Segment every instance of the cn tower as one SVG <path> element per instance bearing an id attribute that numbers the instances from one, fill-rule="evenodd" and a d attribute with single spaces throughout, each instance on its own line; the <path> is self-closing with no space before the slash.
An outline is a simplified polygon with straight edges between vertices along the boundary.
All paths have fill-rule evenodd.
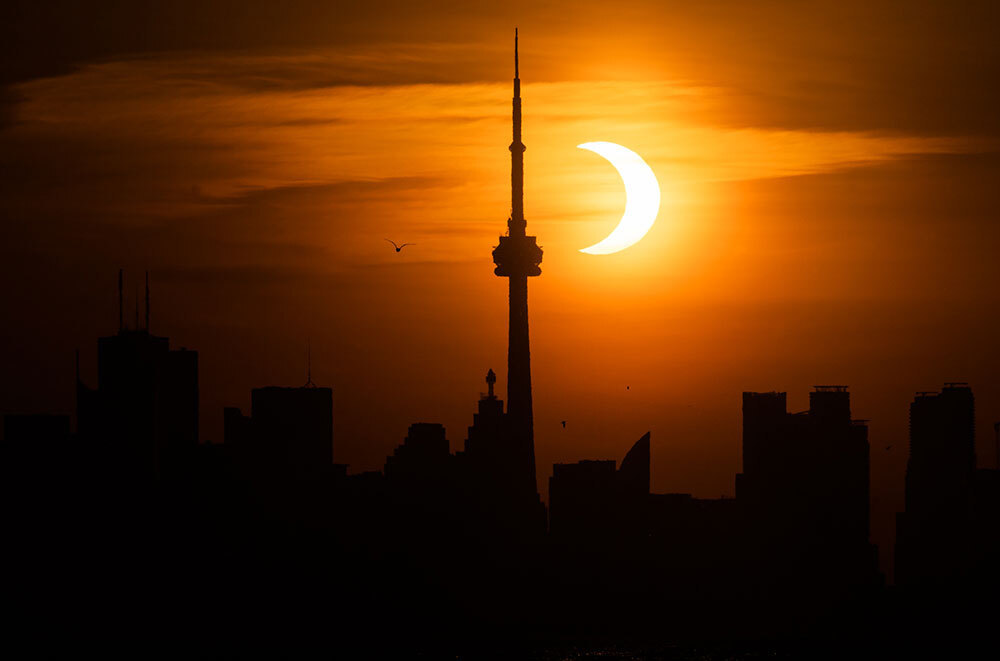
<path id="1" fill-rule="evenodd" d="M 536 237 L 526 235 L 526 223 L 523 212 L 523 155 L 525 147 L 521 140 L 521 105 L 517 45 L 517 33 L 515 29 L 515 76 L 513 82 L 513 139 L 509 148 L 511 153 L 511 210 L 507 235 L 499 237 L 499 244 L 492 252 L 496 275 L 509 279 L 509 329 L 507 399 L 508 403 L 507 420 L 508 430 L 517 471 L 529 483 L 531 493 L 537 494 L 534 446 L 527 296 L 527 279 L 541 274 L 542 250 L 537 246 Z"/>

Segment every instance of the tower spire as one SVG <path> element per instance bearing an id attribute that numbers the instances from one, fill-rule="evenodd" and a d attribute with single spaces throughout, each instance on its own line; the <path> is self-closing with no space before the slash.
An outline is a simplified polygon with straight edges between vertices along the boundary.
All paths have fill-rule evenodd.
<path id="1" fill-rule="evenodd" d="M 510 148 L 512 160 L 511 177 L 511 189 L 512 193 L 511 216 L 508 224 L 510 236 L 524 236 L 526 223 L 523 212 L 523 154 L 526 148 L 522 142 L 521 133 L 521 106 L 518 52 L 518 31 L 515 27 L 515 75 L 513 83 L 514 93 L 512 103 L 512 141 Z"/>

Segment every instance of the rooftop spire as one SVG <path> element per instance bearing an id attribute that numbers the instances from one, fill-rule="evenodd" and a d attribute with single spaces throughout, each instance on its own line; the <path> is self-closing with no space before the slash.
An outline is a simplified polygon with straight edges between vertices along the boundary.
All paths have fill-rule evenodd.
<path id="1" fill-rule="evenodd" d="M 317 387 L 313 381 L 311 377 L 311 342 L 312 341 L 308 342 L 307 355 L 307 381 L 304 387 L 309 388 L 313 388 Z"/>
<path id="2" fill-rule="evenodd" d="M 145 329 L 149 332 L 150 322 L 150 300 L 149 277 L 148 269 L 145 273 Z"/>
<path id="3" fill-rule="evenodd" d="M 496 382 L 496 377 L 495 372 L 491 369 L 489 369 L 486 377 L 486 381 L 488 386 L 488 398 L 492 400 L 495 396 L 494 391 L 494 386 Z"/>
<path id="4" fill-rule="evenodd" d="M 511 181 L 512 197 L 511 216 L 509 222 L 509 235 L 514 236 L 525 236 L 525 222 L 523 212 L 523 154 L 525 147 L 521 140 L 521 109 L 520 86 L 518 59 L 518 31 L 515 27 L 515 68 L 513 106 L 512 118 L 513 122 L 512 141 L 510 148 L 512 159 Z"/>
<path id="5" fill-rule="evenodd" d="M 515 28 L 515 51 L 514 55 L 515 67 L 515 79 L 519 79 L 518 54 L 518 30 L 519 29 Z"/>

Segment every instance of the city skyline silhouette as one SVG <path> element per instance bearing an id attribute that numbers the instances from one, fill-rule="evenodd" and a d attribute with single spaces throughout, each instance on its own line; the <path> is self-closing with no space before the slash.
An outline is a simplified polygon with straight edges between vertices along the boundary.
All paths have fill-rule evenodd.
<path id="1" fill-rule="evenodd" d="M 102 61 L 76 42 L 36 67 L 4 68 L 0 141 L 11 148 L 0 163 L 11 176 L 0 186 L 7 310 L 0 385 L 4 479 L 20 625 L 59 648 L 48 634 L 57 629 L 81 645 L 104 640 L 97 592 L 134 641 L 178 652 L 204 638 L 221 650 L 266 649 L 363 649 L 372 636 L 396 651 L 481 652 L 506 631 L 513 649 L 586 641 L 788 645 L 834 637 L 846 648 L 873 639 L 873 652 L 922 646 L 901 631 L 924 622 L 926 640 L 947 646 L 952 631 L 966 642 L 990 620 L 1000 564 L 1000 393 L 992 214 L 990 124 L 967 119 L 978 138 L 964 137 L 935 106 L 888 129 L 878 112 L 777 120 L 774 111 L 690 79 L 610 80 L 584 63 L 618 67 L 644 48 L 641 41 L 593 59 L 546 36 L 528 43 L 514 31 L 513 95 L 484 64 L 501 51 L 490 39 L 475 57 L 446 41 L 394 46 L 360 40 L 356 56 L 319 49 L 311 57 L 282 50 L 142 53 L 115 43 Z M 570 143 L 608 138 L 642 151 L 662 185 L 663 207 L 650 235 L 617 255 L 576 254 L 608 232 L 624 198 L 614 173 L 565 153 Z M 789 83 L 784 74 L 728 70 L 729 81 Z M 122 92 L 130 85 L 177 99 L 158 108 Z M 571 74 L 552 62 L 561 52 L 584 68 Z M 695 12 L 706 46 L 720 44 Z M 715 114 L 723 98 L 741 118 Z"/>

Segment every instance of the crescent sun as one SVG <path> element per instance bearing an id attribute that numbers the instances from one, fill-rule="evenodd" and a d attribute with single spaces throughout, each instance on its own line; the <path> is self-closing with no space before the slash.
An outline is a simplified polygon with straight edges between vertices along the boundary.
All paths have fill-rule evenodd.
<path id="1" fill-rule="evenodd" d="M 602 255 L 616 253 L 637 243 L 652 227 L 658 214 L 660 203 L 660 190 L 658 182 L 652 170 L 638 154 L 618 144 L 607 142 L 589 142 L 578 145 L 578 148 L 594 152 L 609 161 L 618 172 L 625 186 L 626 196 L 625 210 L 619 223 L 609 235 L 599 242 L 579 251 L 587 254 Z"/>

